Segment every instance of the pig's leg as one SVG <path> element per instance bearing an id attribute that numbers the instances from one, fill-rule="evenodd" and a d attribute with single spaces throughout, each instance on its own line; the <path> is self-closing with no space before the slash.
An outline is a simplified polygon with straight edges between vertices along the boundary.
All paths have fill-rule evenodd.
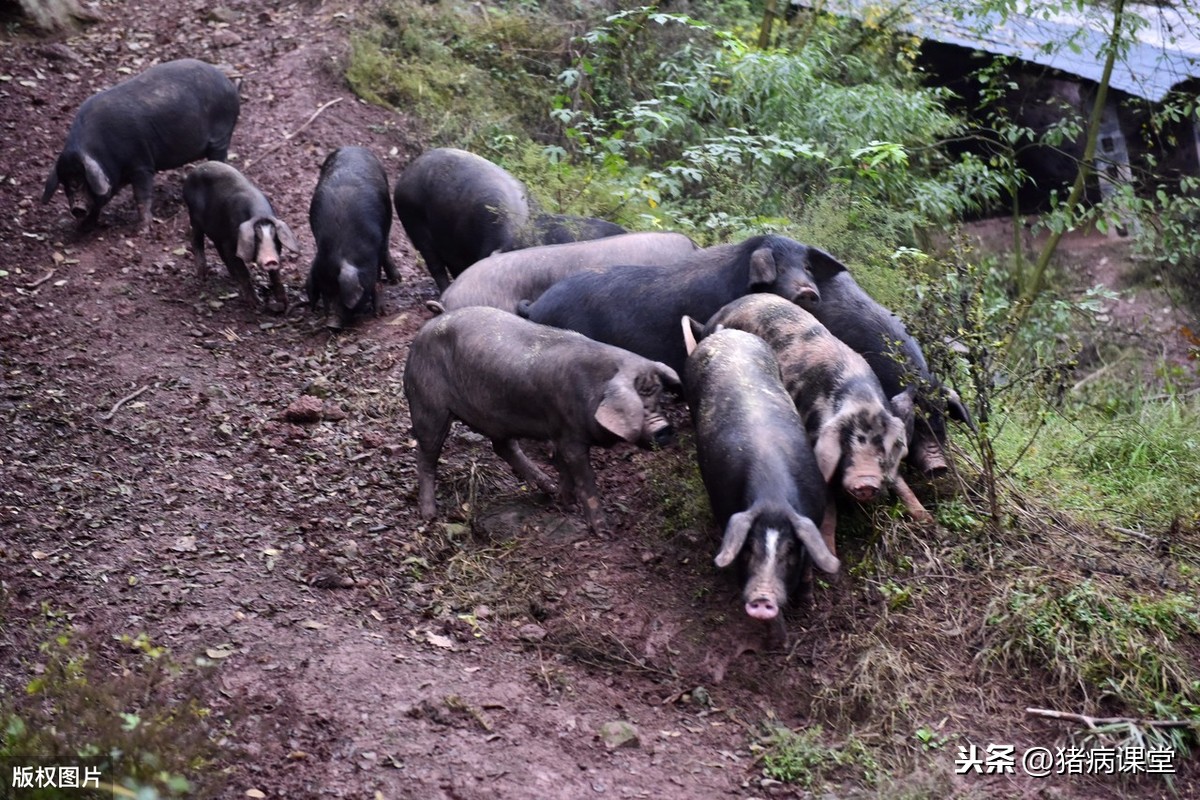
<path id="1" fill-rule="evenodd" d="M 380 277 L 382 278 L 386 275 L 387 281 L 394 284 L 399 282 L 398 274 L 390 253 L 385 246 L 380 264 Z"/>
<path id="2" fill-rule="evenodd" d="M 238 287 L 239 293 L 245 302 L 252 308 L 258 308 L 258 299 L 254 291 L 248 268 L 241 258 L 234 256 L 225 260 L 226 266 Z"/>
<path id="3" fill-rule="evenodd" d="M 914 520 L 921 523 L 933 523 L 933 517 L 923 506 L 903 478 L 898 475 L 893 485 L 894 490 Z"/>
<path id="4" fill-rule="evenodd" d="M 448 413 L 428 413 L 414 406 L 412 410 L 412 420 L 414 435 L 418 442 L 417 468 L 418 482 L 418 509 L 422 519 L 431 519 L 436 516 L 435 485 L 437 464 L 440 453 L 450 429 L 451 420 Z"/>
<path id="5" fill-rule="evenodd" d="M 435 249 L 432 238 L 424 226 L 418 225 L 410 235 L 410 239 L 413 245 L 423 257 L 427 269 L 434 280 L 439 292 L 444 292 L 449 285 L 451 279 L 447 266 L 439 257 Z"/>
<path id="6" fill-rule="evenodd" d="M 537 486 L 540 491 L 551 496 L 555 494 L 558 490 L 553 481 L 524 454 L 515 440 L 506 439 L 504 440 L 493 440 L 493 447 L 495 452 L 510 465 L 516 475 L 523 481 Z"/>
<path id="7" fill-rule="evenodd" d="M 559 441 L 556 450 L 561 464 L 569 475 L 574 486 L 576 497 L 581 506 L 590 530 L 595 534 L 606 530 L 607 526 L 598 495 L 594 474 L 590 462 L 588 445 L 577 442 Z"/>
<path id="8" fill-rule="evenodd" d="M 149 230 L 152 218 L 153 182 L 154 172 L 140 172 L 133 175 L 131 182 L 139 217 L 139 230 L 145 232 Z"/>
<path id="9" fill-rule="evenodd" d="M 576 501 L 576 487 L 574 474 L 564 458 L 562 445 L 556 442 L 552 456 L 552 460 L 559 477 L 558 503 L 565 508 L 571 507 Z"/>
<path id="10" fill-rule="evenodd" d="M 198 279 L 202 281 L 208 276 L 208 268 L 205 250 L 205 234 L 199 227 L 193 224 L 192 229 L 192 245 L 195 263 Z"/>
<path id="11" fill-rule="evenodd" d="M 821 532 L 825 543 L 831 554 L 836 555 L 836 547 L 835 538 L 837 521 L 836 504 L 832 491 L 829 491 L 827 499 L 825 513 L 820 526 Z"/>

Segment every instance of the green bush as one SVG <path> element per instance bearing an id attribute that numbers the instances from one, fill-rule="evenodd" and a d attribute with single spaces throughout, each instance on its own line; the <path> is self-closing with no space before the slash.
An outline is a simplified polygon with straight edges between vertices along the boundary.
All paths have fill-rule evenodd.
<path id="1" fill-rule="evenodd" d="M 215 765 L 222 752 L 222 729 L 200 698 L 201 672 L 178 665 L 164 648 L 154 646 L 144 634 L 121 637 L 119 654 L 103 663 L 96 655 L 108 648 L 106 643 L 85 640 L 52 614 L 47 639 L 40 646 L 32 676 L 21 694 L 0 695 L 0 759 L 99 767 L 108 795 L 152 800 L 193 795 L 213 796 L 223 784 L 224 772 Z M 37 797 L 46 800 L 78 796 L 73 790 L 44 789 Z"/>

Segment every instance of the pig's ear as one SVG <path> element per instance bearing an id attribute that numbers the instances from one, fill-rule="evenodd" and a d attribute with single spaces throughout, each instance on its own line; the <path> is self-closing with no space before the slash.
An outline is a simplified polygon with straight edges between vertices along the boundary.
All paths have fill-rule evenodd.
<path id="1" fill-rule="evenodd" d="M 825 251 L 814 247 L 808 247 L 809 273 L 818 281 L 825 281 L 830 279 L 840 272 L 845 272 L 849 269 L 834 257 Z"/>
<path id="2" fill-rule="evenodd" d="M 59 185 L 59 181 L 57 169 L 57 164 L 51 170 L 46 182 L 42 199 L 42 203 L 45 204 L 51 200 Z"/>
<path id="3" fill-rule="evenodd" d="M 743 546 L 754 520 L 754 511 L 748 510 L 732 515 L 727 524 L 723 537 L 721 548 L 715 559 L 716 566 L 720 568 L 727 567 L 735 558 Z"/>
<path id="4" fill-rule="evenodd" d="M 774 283 L 777 276 L 777 269 L 773 251 L 768 247 L 763 247 L 753 252 L 750 258 L 748 285 L 752 287 L 758 285 Z"/>
<path id="5" fill-rule="evenodd" d="M 913 387 L 908 387 L 902 392 L 891 397 L 890 404 L 894 414 L 901 419 L 907 430 L 911 426 L 914 416 Z"/>
<path id="6" fill-rule="evenodd" d="M 239 225 L 236 250 L 236 256 L 248 265 L 254 262 L 256 251 L 255 219 L 248 219 Z"/>
<path id="7" fill-rule="evenodd" d="M 957 393 L 951 389 L 946 389 L 945 392 L 948 412 L 950 417 L 967 425 L 973 432 L 978 433 L 976 426 L 970 413 L 966 406 Z"/>
<path id="8" fill-rule="evenodd" d="M 894 412 L 900 419 L 904 426 L 907 438 L 912 439 L 915 419 L 914 397 L 915 387 L 909 386 L 902 392 L 890 398 L 890 404 Z"/>
<path id="9" fill-rule="evenodd" d="M 94 194 L 98 196 L 106 196 L 110 194 L 111 190 L 111 184 L 107 176 L 99 164 L 89 155 L 83 155 L 83 161 L 87 182 L 89 187 Z"/>
<path id="10" fill-rule="evenodd" d="M 842 455 L 839 429 L 837 425 L 827 423 L 821 430 L 813 449 L 821 473 L 826 483 L 830 481 L 836 471 Z"/>
<path id="11" fill-rule="evenodd" d="M 685 314 L 681 321 L 686 353 L 690 356 L 697 347 L 699 340 L 703 338 L 703 326 L 691 317 Z"/>
<path id="12" fill-rule="evenodd" d="M 361 283 L 358 270 L 349 262 L 343 259 L 339 272 L 338 281 L 341 298 L 347 309 L 353 309 L 358 306 L 364 293 L 364 289 Z"/>
<path id="13" fill-rule="evenodd" d="M 296 253 L 300 253 L 300 248 L 297 240 L 293 233 L 287 224 L 276 218 L 271 218 L 282 246 Z"/>
<path id="14" fill-rule="evenodd" d="M 653 362 L 655 371 L 659 376 L 665 389 L 673 393 L 678 394 L 682 392 L 682 382 L 677 372 L 669 366 L 661 362 Z"/>
<path id="15" fill-rule="evenodd" d="M 790 516 L 794 531 L 798 539 L 804 546 L 815 565 L 828 574 L 836 573 L 840 567 L 840 563 L 836 556 L 829 550 L 819 530 L 811 520 L 801 516 L 793 511 Z"/>
<path id="16" fill-rule="evenodd" d="M 638 395 L 629 384 L 628 380 L 622 381 L 620 373 L 607 384 L 602 398 L 594 414 L 595 420 L 605 429 L 626 441 L 636 443 L 640 436 L 644 414 L 644 408 Z"/>

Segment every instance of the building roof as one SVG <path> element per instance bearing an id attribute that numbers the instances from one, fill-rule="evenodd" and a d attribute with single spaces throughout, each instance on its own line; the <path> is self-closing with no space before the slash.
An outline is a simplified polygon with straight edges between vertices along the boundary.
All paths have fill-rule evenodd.
<path id="1" fill-rule="evenodd" d="M 865 21 L 886 24 L 924 39 L 1017 58 L 1098 82 L 1103 74 L 1104 51 L 1112 26 L 1112 11 L 1095 5 L 1075 12 L 1038 15 L 1010 14 L 1006 19 L 998 13 L 971 12 L 969 3 L 940 0 L 792 0 L 793 4 Z M 1110 87 L 1159 103 L 1172 88 L 1189 79 L 1200 78 L 1200 10 L 1189 0 L 1183 0 L 1173 7 L 1141 4 L 1126 4 L 1125 15 L 1138 22 L 1137 41 L 1118 57 L 1110 80 Z M 951 10 L 968 8 L 967 16 L 957 19 Z"/>

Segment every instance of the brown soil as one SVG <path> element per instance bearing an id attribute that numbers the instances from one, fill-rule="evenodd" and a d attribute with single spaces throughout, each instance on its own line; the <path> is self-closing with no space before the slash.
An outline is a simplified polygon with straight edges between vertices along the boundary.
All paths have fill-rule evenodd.
<path id="1" fill-rule="evenodd" d="M 99 6 L 108 19 L 69 39 L 0 39 L 0 243 L 0 420 L 0 689 L 13 693 L 38 669 L 38 622 L 47 603 L 114 652 L 113 636 L 145 632 L 182 662 L 217 652 L 204 701 L 230 725 L 222 765 L 231 771 L 220 797 L 242 797 L 253 788 L 272 798 L 510 798 L 802 796 L 806 793 L 764 779 L 755 744 L 768 720 L 792 728 L 808 726 L 815 693 L 837 694 L 839 650 L 881 620 L 879 596 L 849 576 L 818 594 L 818 609 L 789 616 L 790 649 L 764 653 L 757 631 L 744 627 L 733 584 L 710 566 L 715 542 L 705 524 L 666 520 L 660 509 L 686 484 L 663 478 L 674 471 L 694 475 L 688 443 L 662 455 L 626 450 L 597 454 L 599 480 L 616 535 L 589 537 L 578 517 L 528 496 L 480 438 L 458 429 L 448 444 L 440 476 L 441 523 L 425 524 L 416 516 L 414 463 L 400 381 L 407 345 L 435 292 L 397 226 L 392 243 L 402 282 L 384 287 L 386 313 L 335 336 L 302 303 L 302 284 L 313 243 L 304 220 L 320 162 L 337 145 L 365 145 L 383 158 L 393 178 L 420 148 L 405 118 L 355 99 L 340 78 L 347 28 L 368 10 L 342 0 L 300 4 L 131 0 Z M 75 108 L 86 96 L 160 60 L 189 56 L 225 65 L 242 77 L 243 107 L 231 160 L 267 193 L 307 250 L 290 261 L 291 310 L 281 317 L 247 309 L 219 262 L 204 283 L 194 275 L 179 170 L 157 176 L 153 230 L 138 236 L 131 193 L 126 189 L 104 210 L 98 231 L 78 236 L 60 195 L 47 207 L 38 200 Z M 874 743 L 913 773 L 894 779 L 929 796 L 1122 797 L 1121 787 L 1078 780 L 951 776 L 955 747 L 924 753 L 906 728 Z M 947 679 L 941 732 L 981 742 L 1053 745 L 1062 726 L 1036 723 L 952 680 L 950 667 L 932 667 L 919 680 Z M 609 749 L 597 734 L 603 723 L 632 722 L 641 736 L 636 746 Z M 290 422 L 285 411 L 305 394 L 323 398 L 320 422 Z M 1139 796 L 1164 794 L 1156 783 Z"/>

